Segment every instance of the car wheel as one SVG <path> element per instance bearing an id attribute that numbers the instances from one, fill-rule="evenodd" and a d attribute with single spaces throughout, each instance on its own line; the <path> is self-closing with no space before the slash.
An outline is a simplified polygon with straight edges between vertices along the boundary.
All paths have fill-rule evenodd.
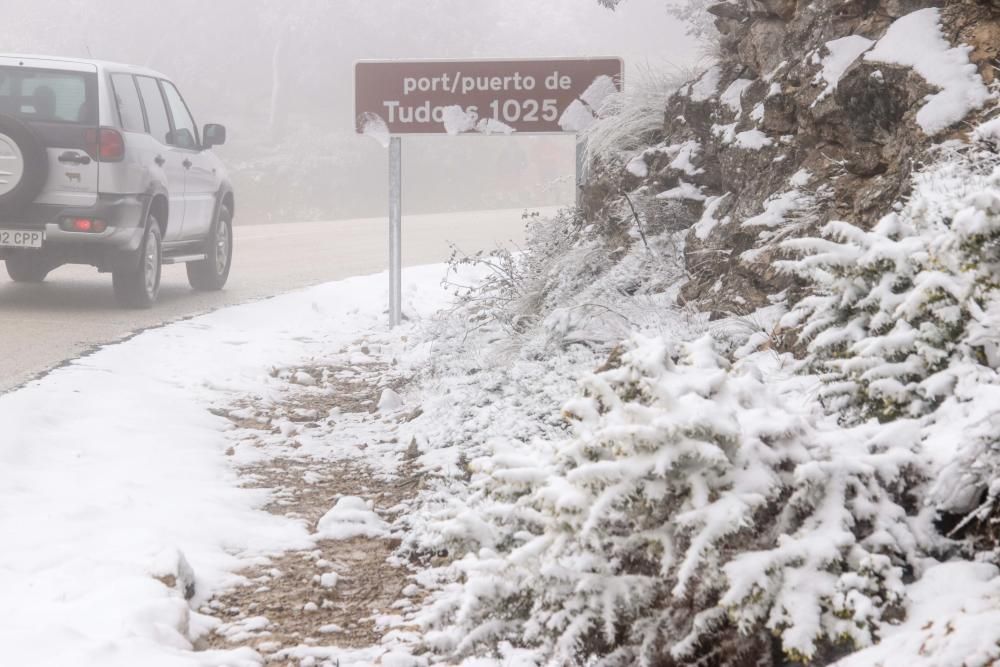
<path id="1" fill-rule="evenodd" d="M 25 283 L 39 283 L 43 282 L 53 267 L 41 261 L 36 257 L 29 253 L 21 253 L 12 255 L 6 259 L 6 269 L 9 276 L 14 282 Z"/>
<path id="2" fill-rule="evenodd" d="M 212 291 L 221 290 L 225 285 L 228 279 L 232 264 L 233 248 L 232 215 L 228 207 L 223 205 L 219 208 L 219 213 L 208 242 L 206 252 L 207 256 L 205 260 L 186 263 L 188 279 L 192 288 L 203 291 Z"/>
<path id="3" fill-rule="evenodd" d="M 160 228 L 157 219 L 151 215 L 147 226 L 147 230 L 138 256 L 125 268 L 113 271 L 112 278 L 115 295 L 120 305 L 127 308 L 142 309 L 151 308 L 157 299 L 160 287 L 162 267 L 162 241 Z"/>

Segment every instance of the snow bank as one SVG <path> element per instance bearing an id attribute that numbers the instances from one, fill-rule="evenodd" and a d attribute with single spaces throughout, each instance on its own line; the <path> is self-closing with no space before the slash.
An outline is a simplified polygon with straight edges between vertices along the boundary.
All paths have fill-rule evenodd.
<path id="1" fill-rule="evenodd" d="M 930 569 L 909 590 L 905 621 L 896 627 L 889 627 L 881 643 L 836 663 L 836 667 L 975 667 L 993 664 L 1000 660 L 1000 573 L 994 565 L 983 563 L 956 562 L 938 565 Z"/>
<path id="2" fill-rule="evenodd" d="M 917 121 L 927 135 L 934 135 L 965 118 L 969 112 L 982 107 L 991 96 L 975 66 L 969 62 L 968 55 L 973 48 L 966 46 L 952 47 L 940 30 L 940 10 L 935 7 L 917 11 L 897 19 L 890 27 L 883 38 L 865 56 L 864 60 L 911 67 L 929 83 L 941 91 L 932 95 L 917 114 Z"/>
<path id="3" fill-rule="evenodd" d="M 177 574 L 179 551 L 192 566 L 196 585 L 195 606 L 216 591 L 239 581 L 234 572 L 264 554 L 309 546 L 313 539 L 301 523 L 277 517 L 259 509 L 269 500 L 266 492 L 243 488 L 226 455 L 228 421 L 210 414 L 209 408 L 252 393 L 267 393 L 270 366 L 291 363 L 355 340 L 362 332 L 383 326 L 388 281 L 383 275 L 356 278 L 222 311 L 144 333 L 127 342 L 105 348 L 15 392 L 0 396 L 0 563 L 0 664 L 39 667 L 190 667 L 258 665 L 253 651 L 192 653 L 189 634 L 207 631 L 212 622 L 191 611 L 184 598 L 153 577 Z M 439 285 L 443 267 L 406 270 L 406 310 L 413 316 L 442 307 L 450 297 Z"/>

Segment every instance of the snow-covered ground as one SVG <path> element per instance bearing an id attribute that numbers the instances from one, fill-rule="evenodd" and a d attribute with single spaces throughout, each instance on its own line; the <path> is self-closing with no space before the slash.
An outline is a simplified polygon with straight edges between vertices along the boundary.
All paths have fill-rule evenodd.
<path id="1" fill-rule="evenodd" d="M 242 487 L 226 453 L 231 422 L 208 411 L 250 395 L 267 394 L 271 370 L 347 344 L 367 332 L 384 328 L 387 279 L 381 275 L 346 280 L 219 312 L 147 332 L 121 344 L 99 350 L 0 400 L 0 664 L 39 667 L 191 666 L 259 664 L 252 651 L 193 652 L 189 638 L 209 629 L 213 621 L 190 610 L 240 579 L 233 573 L 265 554 L 308 547 L 314 539 L 305 523 L 281 518 L 261 510 L 268 493 Z M 413 318 L 437 310 L 449 297 L 440 285 L 443 268 L 433 266 L 405 271 L 405 311 Z M 185 562 L 193 569 L 196 594 L 191 603 L 159 579 L 172 576 L 185 584 L 189 575 Z"/>

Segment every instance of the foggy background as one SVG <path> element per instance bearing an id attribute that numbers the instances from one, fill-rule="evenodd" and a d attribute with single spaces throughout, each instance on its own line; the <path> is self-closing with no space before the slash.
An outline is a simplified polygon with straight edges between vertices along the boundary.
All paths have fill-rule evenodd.
<path id="1" fill-rule="evenodd" d="M 386 209 L 386 151 L 374 141 L 354 134 L 353 63 L 359 59 L 622 56 L 626 62 L 626 81 L 649 69 L 669 71 L 692 63 L 698 51 L 680 24 L 668 15 L 663 0 L 628 0 L 612 13 L 593 0 L 127 0 L 0 0 L 4 21 L 0 51 L 103 59 L 149 66 L 175 79 L 200 125 L 218 121 L 229 128 L 229 144 L 216 149 L 229 166 L 237 195 L 238 221 L 243 224 L 385 215 Z M 418 213 L 567 204 L 573 202 L 574 144 L 572 137 L 441 137 L 407 137 L 403 143 L 405 213 Z"/>

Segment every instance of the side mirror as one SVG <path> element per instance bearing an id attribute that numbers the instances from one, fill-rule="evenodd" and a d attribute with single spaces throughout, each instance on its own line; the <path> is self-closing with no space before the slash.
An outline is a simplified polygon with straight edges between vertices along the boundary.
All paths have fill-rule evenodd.
<path id="1" fill-rule="evenodd" d="M 218 124 L 206 124 L 203 133 L 203 147 L 206 149 L 216 146 L 225 144 L 227 136 L 227 132 L 225 126 Z"/>

